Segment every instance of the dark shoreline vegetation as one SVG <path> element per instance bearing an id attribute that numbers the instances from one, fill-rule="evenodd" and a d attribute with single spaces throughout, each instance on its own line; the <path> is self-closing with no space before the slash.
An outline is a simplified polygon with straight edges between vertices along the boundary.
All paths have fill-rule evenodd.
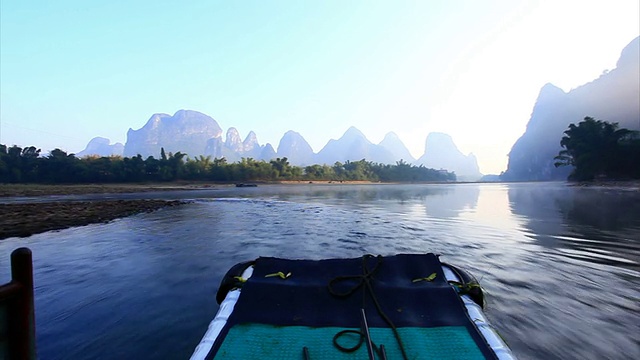
<path id="1" fill-rule="evenodd" d="M 592 181 L 596 179 L 612 179 L 616 180 L 633 179 L 640 179 L 640 132 L 619 128 L 617 123 L 611 123 L 586 116 L 578 125 L 570 124 L 561 140 L 560 144 L 563 148 L 555 158 L 555 167 L 564 166 L 573 166 L 573 170 L 569 176 L 569 180 L 576 181 Z"/>
<path id="2" fill-rule="evenodd" d="M 112 156 L 108 157 L 90 157 L 78 158 L 59 149 L 54 149 L 45 157 L 40 156 L 41 150 L 33 146 L 23 148 L 16 146 L 8 147 L 0 143 L 0 183 L 33 183 L 56 184 L 164 182 L 184 180 L 193 181 L 236 182 L 259 181 L 366 181 L 401 182 L 456 181 L 455 173 L 412 165 L 400 160 L 394 165 L 374 163 L 364 159 L 357 161 L 336 162 L 333 166 L 326 165 L 294 166 L 289 163 L 287 158 L 278 158 L 268 162 L 247 158 L 235 163 L 227 163 L 225 158 L 213 159 L 201 155 L 192 159 L 182 152 L 166 154 L 163 148 L 159 159 L 150 156 L 145 159 L 140 155 L 133 157 Z"/>

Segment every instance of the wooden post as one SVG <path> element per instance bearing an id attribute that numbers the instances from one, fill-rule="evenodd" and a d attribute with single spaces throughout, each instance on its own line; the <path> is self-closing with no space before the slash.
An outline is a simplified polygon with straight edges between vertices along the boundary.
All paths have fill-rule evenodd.
<path id="1" fill-rule="evenodd" d="M 8 302 L 8 325 L 9 330 L 8 337 L 8 351 L 10 359 L 36 359 L 35 344 L 35 327 L 32 255 L 30 249 L 22 247 L 12 252 L 11 257 L 11 263 L 12 283 L 19 285 L 19 290 L 16 295 L 11 297 Z"/>

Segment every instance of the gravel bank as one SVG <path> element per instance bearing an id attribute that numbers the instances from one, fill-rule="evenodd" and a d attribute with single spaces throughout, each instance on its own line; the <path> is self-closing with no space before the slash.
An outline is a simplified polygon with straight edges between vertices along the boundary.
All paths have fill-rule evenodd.
<path id="1" fill-rule="evenodd" d="M 102 223 L 139 213 L 154 211 L 161 208 L 180 205 L 186 203 L 182 201 L 148 200 L 115 200 L 113 201 L 89 201 L 67 202 L 30 203 L 8 204 L 0 204 L 0 240 L 11 237 L 24 237 L 43 232 L 96 223 Z"/>

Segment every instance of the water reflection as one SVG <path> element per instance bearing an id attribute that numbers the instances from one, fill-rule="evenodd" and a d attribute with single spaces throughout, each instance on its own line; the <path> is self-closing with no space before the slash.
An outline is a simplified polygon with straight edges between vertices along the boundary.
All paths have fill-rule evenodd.
<path id="1" fill-rule="evenodd" d="M 404 213 L 406 205 L 416 211 L 422 211 L 432 218 L 451 218 L 456 217 L 463 212 L 476 207 L 480 190 L 477 184 L 461 185 L 456 186 L 446 185 L 366 185 L 314 186 L 294 188 L 283 193 L 280 188 L 276 199 L 284 201 L 307 201 L 314 199 L 325 204 L 330 203 L 358 207 L 369 207 L 373 205 L 387 210 L 400 209 Z"/>
<path id="2" fill-rule="evenodd" d="M 34 255 L 39 356 L 43 358 L 188 358 L 218 308 L 213 298 L 220 279 L 232 264 L 261 256 L 317 259 L 335 257 L 356 257 L 365 253 L 384 254 L 432 252 L 442 254 L 444 260 L 465 267 L 480 278 L 488 296 L 487 314 L 521 359 L 534 358 L 624 359 L 640 358 L 634 334 L 640 321 L 637 309 L 639 211 L 637 194 L 567 187 L 563 184 L 341 185 L 261 186 L 257 188 L 169 192 L 162 194 L 128 194 L 127 198 L 148 196 L 171 199 L 196 199 L 187 205 L 138 215 L 108 223 L 44 233 L 24 239 L 11 238 L 0 242 L 0 279 L 8 279 L 8 254 L 18 246 L 31 246 Z"/>
<path id="3" fill-rule="evenodd" d="M 525 223 L 529 231 L 529 236 L 542 246 L 555 249 L 565 257 L 601 264 L 612 265 L 640 271 L 640 192 L 620 189 L 613 189 L 594 187 L 577 187 L 554 183 L 546 184 L 512 184 L 508 190 L 509 203 L 514 213 L 527 219 Z"/>

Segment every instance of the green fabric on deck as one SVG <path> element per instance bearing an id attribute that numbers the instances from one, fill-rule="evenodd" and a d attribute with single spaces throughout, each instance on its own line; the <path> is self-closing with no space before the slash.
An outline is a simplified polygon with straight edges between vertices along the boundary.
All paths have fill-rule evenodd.
<path id="1" fill-rule="evenodd" d="M 259 324 L 240 324 L 231 328 L 214 359 L 302 359 L 302 349 L 306 346 L 309 350 L 310 360 L 333 359 L 368 359 L 366 344 L 353 353 L 344 353 L 335 348 L 332 340 L 335 334 L 346 329 L 335 327 L 318 328 L 298 326 L 278 326 Z M 412 328 L 407 327 L 398 329 L 409 359 L 485 359 L 465 327 Z M 391 330 L 387 328 L 370 328 L 372 340 L 377 346 L 384 344 L 389 359 L 400 359 L 401 353 Z M 358 334 L 347 334 L 338 339 L 341 345 L 350 347 L 358 343 Z"/>

